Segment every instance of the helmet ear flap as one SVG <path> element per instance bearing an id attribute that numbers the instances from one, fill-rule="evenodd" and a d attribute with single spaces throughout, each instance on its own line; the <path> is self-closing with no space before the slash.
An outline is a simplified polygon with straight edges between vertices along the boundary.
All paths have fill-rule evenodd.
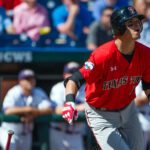
<path id="1" fill-rule="evenodd" d="M 143 24 L 141 20 L 139 20 L 139 22 L 141 29 L 141 33 L 143 29 Z"/>
<path id="2" fill-rule="evenodd" d="M 124 34 L 126 30 L 126 26 L 125 23 L 122 23 L 120 30 L 120 35 L 123 35 Z"/>
<path id="3" fill-rule="evenodd" d="M 124 34 L 126 30 L 126 26 L 125 23 L 118 23 L 120 24 L 116 24 L 115 26 L 112 26 L 112 32 L 114 36 L 119 36 Z"/>

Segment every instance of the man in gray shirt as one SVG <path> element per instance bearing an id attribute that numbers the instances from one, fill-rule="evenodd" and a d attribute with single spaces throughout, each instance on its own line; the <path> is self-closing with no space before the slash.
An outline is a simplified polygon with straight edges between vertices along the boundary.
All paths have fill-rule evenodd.
<path id="1" fill-rule="evenodd" d="M 89 50 L 93 50 L 97 48 L 99 46 L 113 39 L 111 29 L 110 22 L 110 18 L 114 10 L 112 7 L 106 7 L 102 10 L 102 14 L 101 19 L 100 21 L 95 21 L 91 24 L 89 33 L 87 39 L 87 47 Z"/>

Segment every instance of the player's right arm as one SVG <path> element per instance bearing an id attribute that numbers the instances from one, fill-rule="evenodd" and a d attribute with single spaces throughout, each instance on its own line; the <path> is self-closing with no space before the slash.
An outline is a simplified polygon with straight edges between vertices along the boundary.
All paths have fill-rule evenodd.
<path id="1" fill-rule="evenodd" d="M 66 95 L 71 94 L 76 95 L 78 90 L 76 83 L 72 80 L 69 80 L 67 84 L 66 85 Z"/>
<path id="2" fill-rule="evenodd" d="M 75 118 L 76 119 L 78 115 L 77 111 L 75 107 L 75 98 L 78 90 L 85 81 L 83 76 L 82 75 L 80 71 L 78 71 L 76 72 L 70 77 L 65 80 L 66 91 L 65 92 L 66 98 L 66 102 L 64 106 L 64 108 L 62 112 L 62 115 L 65 120 L 68 120 L 66 121 L 70 124 L 72 124 L 74 116 Z"/>

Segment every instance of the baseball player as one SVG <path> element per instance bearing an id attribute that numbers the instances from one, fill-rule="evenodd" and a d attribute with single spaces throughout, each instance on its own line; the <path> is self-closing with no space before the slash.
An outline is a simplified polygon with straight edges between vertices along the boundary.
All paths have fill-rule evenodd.
<path id="1" fill-rule="evenodd" d="M 69 124 L 67 123 L 62 122 L 62 123 L 53 122 L 51 123 L 50 134 L 50 149 L 53 150 L 84 150 L 84 147 L 82 134 L 85 129 L 85 123 L 81 122 L 77 122 L 71 126 L 67 125 Z M 55 113 L 59 115 L 61 114 L 64 107 L 65 99 L 65 92 L 64 81 L 63 81 L 56 83 L 52 88 L 50 94 L 50 99 L 56 104 Z M 85 110 L 84 104 L 85 100 L 85 94 L 84 90 L 85 86 L 84 84 L 80 89 L 77 95 L 76 100 L 76 106 L 78 111 L 80 112 L 84 112 Z M 63 72 L 63 78 L 65 79 L 70 76 L 71 76 L 73 72 L 78 71 L 76 70 L 80 68 L 80 65 L 76 62 L 67 62 L 69 63 L 65 64 Z"/>
<path id="2" fill-rule="evenodd" d="M 12 114 L 21 116 L 21 122 L 17 123 L 3 122 L 0 129 L 0 146 L 4 149 L 5 149 L 7 138 L 7 131 L 11 129 L 12 130 L 14 131 L 14 134 L 11 140 L 10 146 L 10 150 L 31 150 L 32 146 L 32 139 L 33 121 L 35 117 L 52 113 L 52 105 L 49 100 L 49 99 L 46 94 L 41 88 L 35 87 L 36 82 L 35 73 L 32 71 L 34 70 L 26 69 L 20 72 L 18 76 L 19 84 L 10 89 L 6 95 L 4 99 L 3 105 L 3 109 L 4 113 L 10 115 Z"/>
<path id="3" fill-rule="evenodd" d="M 86 101 L 85 105 L 87 120 L 90 127 L 94 134 L 96 139 L 99 146 L 102 150 L 143 150 L 144 148 L 142 131 L 137 115 L 137 109 L 134 102 L 135 94 L 135 88 L 141 79 L 142 81 L 142 85 L 145 92 L 150 101 L 150 52 L 149 48 L 135 41 L 140 38 L 140 34 L 142 31 L 142 20 L 145 16 L 137 14 L 136 10 L 131 6 L 127 6 L 119 9 L 114 12 L 111 17 L 111 21 L 112 31 L 114 36 L 114 40 L 104 44 L 92 52 L 89 58 L 85 63 L 85 65 L 65 81 L 66 85 L 66 100 L 65 107 L 61 115 L 72 125 L 75 109 L 76 111 L 74 100 L 75 102 L 75 96 L 78 89 L 84 82 L 86 82 L 85 93 Z"/>

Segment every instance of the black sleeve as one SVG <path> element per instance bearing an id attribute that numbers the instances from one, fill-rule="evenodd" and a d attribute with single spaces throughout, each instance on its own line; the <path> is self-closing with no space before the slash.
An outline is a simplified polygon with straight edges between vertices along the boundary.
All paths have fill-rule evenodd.
<path id="1" fill-rule="evenodd" d="M 143 80 L 142 79 L 142 84 L 143 90 L 146 90 L 150 89 L 150 82 L 146 82 Z"/>
<path id="2" fill-rule="evenodd" d="M 78 88 L 79 89 L 85 82 L 85 80 L 83 76 L 80 71 L 76 71 L 75 74 L 74 72 L 72 76 L 71 76 L 66 79 L 65 78 L 64 85 L 66 87 L 67 82 L 70 80 L 74 81 L 76 84 Z"/>

